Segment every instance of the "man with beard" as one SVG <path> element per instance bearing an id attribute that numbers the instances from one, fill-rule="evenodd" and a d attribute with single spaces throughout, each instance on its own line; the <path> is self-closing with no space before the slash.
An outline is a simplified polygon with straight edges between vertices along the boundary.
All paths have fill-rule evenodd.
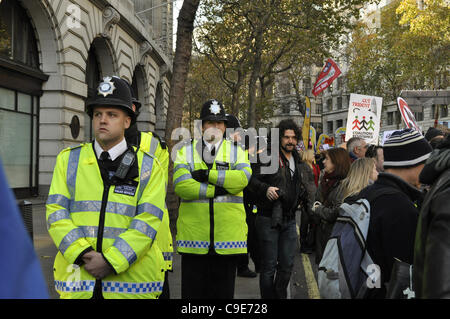
<path id="1" fill-rule="evenodd" d="M 279 153 L 272 149 L 271 160 L 279 163 L 278 170 L 272 174 L 262 174 L 257 171 L 250 185 L 253 191 L 259 194 L 265 194 L 257 204 L 258 214 L 256 221 L 261 257 L 260 292 L 263 299 L 275 298 L 280 299 L 287 299 L 287 288 L 292 272 L 297 241 L 295 214 L 302 193 L 301 174 L 299 168 L 300 157 L 294 149 L 301 136 L 300 130 L 293 120 L 288 119 L 280 122 L 278 126 L 279 132 Z"/>

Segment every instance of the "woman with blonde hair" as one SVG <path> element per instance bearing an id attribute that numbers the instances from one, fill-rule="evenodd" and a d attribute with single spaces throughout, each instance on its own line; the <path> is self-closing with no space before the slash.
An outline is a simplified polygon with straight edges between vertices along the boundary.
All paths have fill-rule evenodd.
<path id="1" fill-rule="evenodd" d="M 302 161 L 303 161 L 308 164 L 308 166 L 312 169 L 314 176 L 314 181 L 317 188 L 320 174 L 320 169 L 318 165 L 316 164 L 314 150 L 310 149 L 309 149 L 302 152 L 301 157 Z"/>
<path id="2" fill-rule="evenodd" d="M 351 166 L 347 176 L 340 184 L 341 191 L 343 195 L 343 200 L 353 197 L 359 194 L 361 190 L 374 182 L 378 178 L 378 173 L 376 167 L 376 161 L 372 158 L 360 158 L 355 161 Z"/>

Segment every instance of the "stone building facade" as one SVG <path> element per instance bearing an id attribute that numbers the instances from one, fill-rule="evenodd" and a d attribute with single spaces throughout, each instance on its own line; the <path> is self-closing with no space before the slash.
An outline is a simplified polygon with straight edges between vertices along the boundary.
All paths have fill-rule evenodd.
<path id="1" fill-rule="evenodd" d="M 47 193 L 57 155 L 62 149 L 92 140 L 91 120 L 84 112 L 86 99 L 96 92 L 97 85 L 104 76 L 117 75 L 129 81 L 142 105 L 138 123 L 139 129 L 155 131 L 163 135 L 167 110 L 170 80 L 172 69 L 172 32 L 173 14 L 171 1 L 92 0 L 71 1 L 67 0 L 1 0 L 0 5 L 0 156 L 10 184 L 18 198 Z M 151 12 L 152 20 L 146 18 Z"/>

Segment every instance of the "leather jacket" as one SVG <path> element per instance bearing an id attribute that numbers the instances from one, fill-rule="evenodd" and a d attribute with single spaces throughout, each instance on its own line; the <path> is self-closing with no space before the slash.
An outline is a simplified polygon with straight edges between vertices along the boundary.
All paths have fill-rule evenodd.
<path id="1" fill-rule="evenodd" d="M 296 209 L 299 204 L 301 197 L 308 197 L 303 195 L 306 191 L 302 183 L 302 178 L 299 166 L 300 160 L 299 156 L 296 151 L 292 152 L 295 164 L 295 171 L 293 176 L 291 176 L 288 161 L 280 150 L 279 157 L 280 166 L 276 173 L 272 174 L 261 174 L 259 169 L 256 167 L 249 184 L 249 189 L 254 193 L 259 195 L 259 199 L 256 203 L 258 210 L 258 214 L 267 217 L 271 217 L 274 204 L 274 202 L 270 201 L 266 196 L 267 189 L 271 186 L 278 187 L 283 193 L 282 199 L 283 213 L 288 219 L 294 218 Z"/>
<path id="2" fill-rule="evenodd" d="M 441 148 L 435 150 L 427 161 L 425 166 L 420 176 L 420 181 L 425 184 L 432 185 L 425 198 L 422 207 L 419 218 L 415 242 L 413 282 L 416 298 L 450 298 L 450 141 L 448 137 L 439 147 Z"/>

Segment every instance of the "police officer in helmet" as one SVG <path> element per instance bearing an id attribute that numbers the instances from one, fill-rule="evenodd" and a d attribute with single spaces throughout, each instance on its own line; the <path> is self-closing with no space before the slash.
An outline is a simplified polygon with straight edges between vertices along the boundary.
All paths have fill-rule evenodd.
<path id="1" fill-rule="evenodd" d="M 57 158 L 46 206 L 46 214 L 49 233 L 59 250 L 54 263 L 55 288 L 62 298 L 100 299 L 105 298 L 158 298 L 162 290 L 165 266 L 164 259 L 158 245 L 152 245 L 157 232 L 148 230 L 159 230 L 162 221 L 158 216 L 162 215 L 165 204 L 161 194 L 165 192 L 165 184 L 162 169 L 156 165 L 148 170 L 151 157 L 127 144 L 124 135 L 125 129 L 135 122 L 136 117 L 132 107 L 132 96 L 125 81 L 117 77 L 104 77 L 99 85 L 96 97 L 86 103 L 86 112 L 92 119 L 95 138 L 94 143 L 86 143 L 61 151 Z M 73 264 L 80 266 L 73 283 Z M 129 290 L 130 281 L 134 284 L 134 288 Z"/>
<path id="2" fill-rule="evenodd" d="M 203 135 L 201 139 L 186 143 L 177 153 L 177 157 L 174 163 L 174 182 L 175 192 L 181 199 L 177 224 L 177 252 L 182 255 L 182 298 L 209 298 L 232 299 L 234 295 L 234 290 L 237 260 L 236 256 L 247 253 L 247 226 L 245 221 L 246 217 L 243 202 L 243 190 L 247 185 L 251 175 L 251 170 L 247 155 L 243 149 L 232 142 L 222 138 L 225 132 L 227 120 L 223 106 L 219 101 L 213 99 L 204 103 L 201 112 L 202 127 Z"/>

